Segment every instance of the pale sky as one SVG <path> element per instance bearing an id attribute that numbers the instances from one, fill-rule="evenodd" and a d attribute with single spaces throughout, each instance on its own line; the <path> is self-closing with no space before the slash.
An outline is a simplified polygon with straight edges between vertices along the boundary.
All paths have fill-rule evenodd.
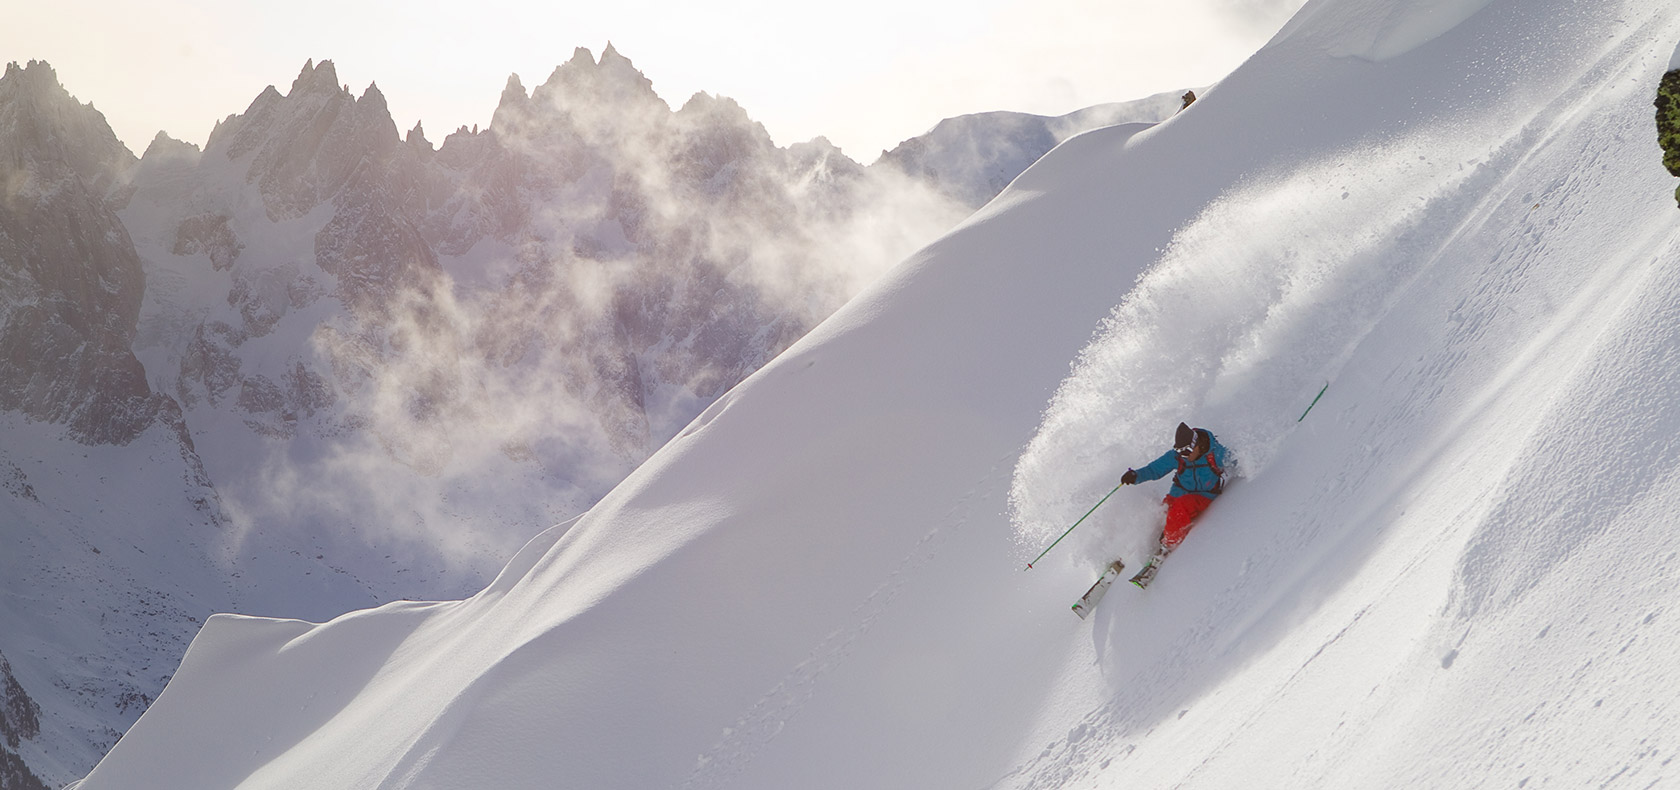
<path id="1" fill-rule="evenodd" d="M 71 94 L 101 110 L 117 134 L 138 156 L 158 131 L 202 145 L 217 120 L 242 111 L 270 83 L 285 93 L 306 60 L 333 60 L 339 78 L 357 95 L 377 81 L 401 132 L 421 121 L 434 145 L 457 126 L 487 125 L 509 74 L 517 73 L 529 91 L 582 46 L 599 56 L 608 41 L 650 79 L 659 95 L 675 109 L 697 91 L 734 98 L 784 146 L 822 135 L 863 163 L 946 117 L 996 109 L 1053 115 L 1216 81 L 1261 47 L 1304 0 L 971 0 L 961 3 L 908 0 L 858 0 L 826 7 L 762 0 L 623 0 L 601 4 L 415 0 L 299 0 L 257 3 L 246 0 L 25 0 L 0 28 L 0 61 L 47 60 Z"/>

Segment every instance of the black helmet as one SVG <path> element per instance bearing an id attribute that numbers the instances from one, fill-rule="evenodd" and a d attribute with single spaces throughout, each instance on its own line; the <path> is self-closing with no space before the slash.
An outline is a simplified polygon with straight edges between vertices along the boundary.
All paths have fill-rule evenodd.
<path id="1" fill-rule="evenodd" d="M 1174 448 L 1179 449 L 1189 447 L 1193 447 L 1196 442 L 1196 431 L 1186 424 L 1181 422 L 1176 429 Z"/>

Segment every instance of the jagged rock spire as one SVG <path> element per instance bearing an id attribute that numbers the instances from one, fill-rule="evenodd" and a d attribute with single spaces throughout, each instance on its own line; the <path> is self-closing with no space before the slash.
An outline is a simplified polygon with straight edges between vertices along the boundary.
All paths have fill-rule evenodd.
<path id="1" fill-rule="evenodd" d="M 287 97 L 295 97 L 308 94 L 321 93 L 335 93 L 341 91 L 335 67 L 331 60 L 323 60 L 318 65 L 311 59 L 306 61 L 299 75 L 294 81 Z"/>

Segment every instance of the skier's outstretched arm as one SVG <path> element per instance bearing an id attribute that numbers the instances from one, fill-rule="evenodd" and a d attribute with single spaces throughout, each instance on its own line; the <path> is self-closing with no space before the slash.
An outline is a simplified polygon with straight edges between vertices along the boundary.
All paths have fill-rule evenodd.
<path id="1" fill-rule="evenodd" d="M 1168 451 L 1151 463 L 1139 469 L 1129 470 L 1123 481 L 1129 484 L 1152 481 L 1163 477 L 1177 470 L 1177 454 L 1173 451 Z"/>

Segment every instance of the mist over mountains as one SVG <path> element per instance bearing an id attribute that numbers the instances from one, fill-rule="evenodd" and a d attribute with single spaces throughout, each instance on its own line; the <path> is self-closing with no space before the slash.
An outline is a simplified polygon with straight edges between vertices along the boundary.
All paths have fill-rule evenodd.
<path id="1" fill-rule="evenodd" d="M 588 507 L 718 396 L 781 351 L 898 260 L 954 225 L 1060 140 L 1096 125 L 1164 119 L 1179 107 L 1176 92 L 1054 119 L 1003 112 L 951 120 L 864 167 L 822 139 L 779 148 L 735 101 L 700 93 L 674 111 L 610 44 L 597 59 L 583 48 L 532 90 L 511 76 L 488 128 L 456 129 L 435 146 L 420 125 L 401 135 L 376 84 L 355 96 L 327 61 L 307 63 L 285 93 L 272 86 L 216 126 L 202 149 L 161 135 L 136 159 L 94 108 L 74 100 L 47 63 L 11 64 L 0 82 L 0 524 L 8 549 L 0 555 L 0 659 L 6 788 L 80 777 L 159 692 L 203 617 L 218 610 L 315 619 L 398 598 L 457 597 L 477 590 L 524 540 Z"/>

